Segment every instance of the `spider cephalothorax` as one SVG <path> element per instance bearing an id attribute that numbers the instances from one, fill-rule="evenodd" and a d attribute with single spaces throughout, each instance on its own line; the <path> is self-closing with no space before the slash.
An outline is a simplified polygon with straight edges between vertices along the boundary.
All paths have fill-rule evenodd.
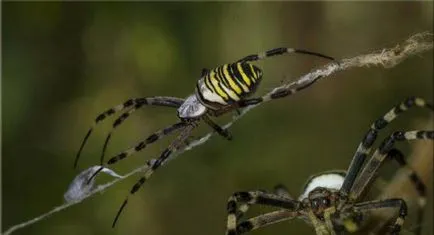
<path id="1" fill-rule="evenodd" d="M 308 197 L 302 199 L 302 202 L 305 208 L 310 208 L 315 215 L 316 215 L 318 219 L 323 220 L 324 220 L 324 214 L 325 210 L 331 207 L 336 206 L 336 203 L 339 197 L 338 192 L 330 188 L 326 188 L 325 186 L 323 187 L 318 187 L 313 190 L 309 193 Z"/>
<path id="2" fill-rule="evenodd" d="M 333 235 L 358 231 L 365 221 L 365 217 L 374 210 L 385 208 L 397 209 L 396 217 L 392 218 L 392 224 L 388 231 L 394 235 L 399 234 L 407 213 L 406 202 L 400 198 L 392 198 L 380 200 L 362 201 L 362 197 L 369 189 L 370 184 L 374 181 L 377 172 L 382 164 L 387 160 L 394 160 L 402 167 L 406 167 L 410 173 L 409 177 L 419 195 L 418 223 L 421 223 L 425 199 L 425 185 L 414 171 L 408 166 L 402 153 L 394 147 L 395 142 L 426 139 L 434 140 L 434 131 L 399 131 L 395 132 L 385 139 L 367 162 L 365 162 L 380 130 L 384 128 L 401 113 L 412 107 L 425 107 L 433 110 L 433 106 L 420 98 L 411 97 L 395 107 L 373 123 L 360 144 L 347 171 L 335 171 L 325 172 L 312 176 L 307 182 L 298 200 L 290 196 L 283 186 L 279 186 L 274 194 L 261 191 L 239 192 L 229 198 L 228 203 L 227 235 L 233 235 L 240 234 L 275 223 L 296 218 L 300 218 L 312 225 L 318 235 Z M 238 222 L 252 204 L 261 204 L 281 208 L 281 210 L 270 212 L 244 221 Z M 417 235 L 421 233 L 420 227 L 416 232 Z"/>
<path id="3" fill-rule="evenodd" d="M 97 116 L 94 123 L 87 133 L 81 145 L 76 157 L 74 165 L 76 167 L 82 150 L 95 125 L 117 112 L 125 111 L 113 124 L 112 130 L 108 134 L 104 144 L 100 161 L 101 167 L 89 180 L 89 181 L 104 168 L 104 155 L 113 131 L 136 110 L 146 105 L 163 106 L 168 107 L 177 108 L 177 115 L 180 121 L 156 132 L 141 141 L 131 148 L 121 152 L 108 160 L 106 164 L 113 164 L 143 149 L 148 145 L 153 143 L 167 135 L 176 131 L 181 132 L 178 136 L 162 153 L 159 158 L 154 161 L 150 165 L 150 170 L 142 177 L 138 181 L 133 187 L 130 194 L 134 194 L 149 177 L 168 159 L 171 154 L 179 149 L 186 141 L 193 129 L 203 121 L 212 128 L 219 134 L 227 139 L 232 139 L 231 134 L 211 120 L 211 115 L 216 117 L 237 109 L 256 104 L 273 99 L 277 99 L 290 95 L 311 85 L 312 83 L 283 91 L 277 91 L 271 94 L 256 98 L 247 99 L 247 97 L 253 94 L 257 88 L 262 78 L 262 71 L 256 66 L 250 63 L 270 57 L 291 53 L 307 54 L 333 60 L 331 57 L 317 53 L 308 51 L 290 48 L 276 48 L 259 54 L 255 54 L 247 56 L 233 63 L 223 65 L 210 70 L 204 68 L 202 73 L 196 84 L 195 93 L 190 95 L 185 99 L 173 97 L 165 97 L 161 96 L 153 97 L 130 99 L 125 102 L 110 109 Z M 126 198 L 115 219 L 113 226 L 115 225 L 117 219 L 127 202 Z"/>

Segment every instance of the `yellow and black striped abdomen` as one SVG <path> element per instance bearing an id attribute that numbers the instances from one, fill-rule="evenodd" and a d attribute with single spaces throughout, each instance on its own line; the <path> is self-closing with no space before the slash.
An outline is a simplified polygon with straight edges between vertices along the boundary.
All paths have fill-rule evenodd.
<path id="1" fill-rule="evenodd" d="M 262 71 L 257 67 L 251 64 L 244 62 L 236 63 L 226 64 L 211 70 L 198 81 L 197 88 L 198 96 L 204 104 L 211 108 L 216 105 L 229 105 L 240 100 L 254 92 L 260 81 L 262 76 Z"/>

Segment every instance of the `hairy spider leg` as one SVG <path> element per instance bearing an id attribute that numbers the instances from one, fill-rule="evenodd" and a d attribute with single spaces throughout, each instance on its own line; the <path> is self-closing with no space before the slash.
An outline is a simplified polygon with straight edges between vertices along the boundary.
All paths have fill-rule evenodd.
<path id="1" fill-rule="evenodd" d="M 416 97 L 409 97 L 403 102 L 397 105 L 389 111 L 382 117 L 378 119 L 373 123 L 368 131 L 364 136 L 362 142 L 358 146 L 356 151 L 348 168 L 346 177 L 340 191 L 344 195 L 348 195 L 349 192 L 356 178 L 359 173 L 366 158 L 370 152 L 371 148 L 375 141 L 380 130 L 385 128 L 388 124 L 396 118 L 402 113 L 406 111 L 412 107 L 419 107 L 428 108 L 434 110 L 432 105 L 426 102 L 424 99 Z"/>
<path id="2" fill-rule="evenodd" d="M 158 106 L 175 107 L 173 108 L 179 107 L 180 104 L 183 103 L 184 99 L 173 97 L 152 97 L 148 98 L 140 98 L 130 99 L 126 101 L 122 104 L 117 105 L 105 111 L 97 116 L 94 122 L 86 134 L 81 144 L 76 156 L 74 163 L 74 168 L 76 168 L 82 151 L 89 137 L 96 125 L 103 121 L 108 117 L 111 116 L 117 112 L 127 109 L 139 104 L 144 105 L 153 105 Z"/>
<path id="3" fill-rule="evenodd" d="M 197 127 L 197 123 L 182 123 L 186 125 L 185 126 L 181 133 L 169 146 L 169 147 L 164 150 L 158 159 L 157 159 L 152 163 L 148 162 L 149 167 L 145 173 L 137 182 L 132 188 L 129 195 L 125 199 L 117 213 L 113 222 L 112 227 L 114 228 L 123 210 L 128 202 L 129 196 L 135 194 L 141 187 L 151 176 L 155 171 L 163 165 L 170 156 L 170 155 L 174 153 L 181 148 L 185 141 L 191 133 L 193 129 Z"/>

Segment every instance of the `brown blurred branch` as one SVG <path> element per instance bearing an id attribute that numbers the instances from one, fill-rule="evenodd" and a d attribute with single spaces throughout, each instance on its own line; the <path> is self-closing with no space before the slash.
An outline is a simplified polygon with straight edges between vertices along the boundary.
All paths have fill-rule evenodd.
<path id="1" fill-rule="evenodd" d="M 411 56 L 420 54 L 433 49 L 433 34 L 425 32 L 413 35 L 408 39 L 392 48 L 388 48 L 375 52 L 341 60 L 339 64 L 335 63 L 331 63 L 300 77 L 299 79 L 294 82 L 284 84 L 274 89 L 265 96 L 270 96 L 277 91 L 281 92 L 285 90 L 290 90 L 296 87 L 301 87 L 308 84 L 311 84 L 321 79 L 329 76 L 339 71 L 357 67 L 380 66 L 386 68 L 390 68 L 395 66 L 404 60 Z M 50 211 L 25 222 L 12 226 L 2 234 L 8 235 L 19 229 L 23 228 L 40 221 L 54 214 L 80 202 L 98 193 L 104 192 L 108 188 L 112 186 L 116 183 L 130 176 L 140 172 L 146 171 L 146 165 L 135 169 L 129 173 L 124 177 L 120 179 L 116 179 L 106 184 L 98 186 L 98 187 L 79 200 L 66 203 L 55 208 Z M 197 140 L 192 142 L 187 146 L 165 162 L 166 163 L 170 160 L 174 159 L 175 155 L 179 155 L 186 151 L 193 149 L 193 148 L 206 142 L 211 138 L 214 133 L 210 133 Z M 232 121 L 226 124 L 225 127 L 229 127 L 249 111 L 259 105 L 254 105 L 243 109 L 240 114 L 234 117 Z"/>

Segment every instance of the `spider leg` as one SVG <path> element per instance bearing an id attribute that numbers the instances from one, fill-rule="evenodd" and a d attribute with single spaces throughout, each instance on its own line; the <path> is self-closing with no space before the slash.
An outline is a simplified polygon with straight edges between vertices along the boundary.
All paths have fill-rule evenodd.
<path id="1" fill-rule="evenodd" d="M 185 140 L 190 134 L 193 129 L 197 126 L 196 123 L 188 123 L 185 127 L 181 133 L 169 146 L 169 147 L 164 150 L 158 159 L 151 163 L 150 161 L 147 162 L 148 166 L 149 166 L 145 173 L 134 185 L 131 190 L 129 195 L 125 199 L 117 213 L 113 222 L 112 227 L 114 228 L 123 210 L 128 202 L 129 196 L 135 194 L 141 187 L 151 176 L 151 175 L 169 159 L 170 155 L 174 153 L 184 144 Z"/>
<path id="2" fill-rule="evenodd" d="M 396 132 L 384 140 L 378 149 L 377 149 L 360 174 L 357 178 L 350 193 L 350 200 L 355 200 L 361 196 L 367 189 L 369 184 L 373 181 L 379 168 L 386 159 L 391 159 L 396 161 L 402 167 L 406 167 L 409 173 L 409 177 L 419 195 L 418 202 L 418 213 L 417 220 L 418 224 L 421 224 L 423 219 L 423 213 L 426 202 L 426 198 L 425 185 L 415 171 L 408 166 L 403 154 L 399 150 L 392 148 L 395 141 L 411 140 L 418 139 L 434 139 L 434 131 L 410 131 L 408 132 Z M 421 227 L 419 227 L 415 234 L 421 234 Z"/>
<path id="3" fill-rule="evenodd" d="M 318 53 L 305 50 L 298 49 L 292 48 L 276 48 L 257 54 L 255 54 L 249 55 L 237 61 L 238 62 L 251 62 L 265 59 L 265 58 L 282 55 L 285 54 L 289 54 L 294 53 L 311 55 L 331 60 L 334 60 L 334 58 Z"/>
<path id="4" fill-rule="evenodd" d="M 391 149 L 388 153 L 388 157 L 389 157 L 393 159 L 403 168 L 407 168 L 408 172 L 409 172 L 408 176 L 410 180 L 414 186 L 418 194 L 418 205 L 417 220 L 417 224 L 422 224 L 423 220 L 423 217 L 424 209 L 426 205 L 426 187 L 424 183 L 418 175 L 407 163 L 402 152 L 397 149 Z M 415 233 L 416 235 L 420 235 L 422 231 L 422 227 L 418 226 L 416 229 Z"/>
<path id="5" fill-rule="evenodd" d="M 232 135 L 228 130 L 221 127 L 210 119 L 207 115 L 205 115 L 201 118 L 211 127 L 220 135 L 228 140 L 230 140 L 232 139 Z"/>
<path id="6" fill-rule="evenodd" d="M 336 235 L 336 234 L 333 223 L 331 217 L 331 215 L 335 213 L 336 211 L 336 207 L 334 206 L 332 207 L 330 207 L 324 210 L 324 219 L 329 232 L 332 235 Z"/>
<path id="7" fill-rule="evenodd" d="M 226 235 L 235 235 L 240 233 L 237 230 L 237 220 L 247 211 L 241 211 L 238 204 L 246 204 L 251 205 L 255 204 L 272 206 L 286 209 L 290 211 L 297 212 L 301 207 L 301 203 L 297 201 L 286 198 L 273 194 L 267 193 L 260 191 L 252 191 L 248 192 L 238 192 L 233 194 L 229 199 L 227 205 L 227 210 L 228 214 L 227 221 L 227 226 Z M 241 212 L 243 212 L 243 214 L 237 214 Z"/>
<path id="8" fill-rule="evenodd" d="M 78 152 L 75 159 L 74 164 L 74 168 L 77 167 L 80 156 L 85 144 L 87 141 L 95 126 L 108 117 L 116 113 L 117 112 L 122 111 L 126 109 L 131 108 L 132 112 L 139 107 L 146 105 L 152 105 L 159 106 L 172 107 L 176 108 L 180 106 L 184 101 L 184 99 L 173 97 L 166 97 L 160 96 L 162 97 L 158 97 L 140 98 L 130 99 L 121 104 L 115 106 L 98 115 L 86 134 L 81 144 Z M 129 116 L 128 111 L 127 114 L 123 114 L 118 120 L 120 120 L 118 125 Z M 125 115 L 125 117 L 121 117 Z"/>
<path id="9" fill-rule="evenodd" d="M 112 126 L 112 128 L 108 134 L 104 143 L 102 153 L 100 160 L 100 164 L 102 165 L 104 160 L 105 152 L 113 132 L 117 127 L 121 124 L 135 111 L 141 107 L 146 104 L 151 104 L 156 105 L 157 101 L 159 106 L 161 104 L 164 102 L 166 103 L 168 102 L 172 102 L 174 106 L 169 106 L 172 107 L 176 108 L 178 107 L 182 104 L 183 100 L 183 99 L 176 100 L 172 101 L 168 100 L 162 100 L 154 101 L 148 99 L 155 99 L 153 98 L 146 98 L 149 100 L 146 102 L 140 102 L 135 104 L 133 108 L 124 113 L 115 120 Z M 154 97 L 159 99 L 161 97 Z"/>
<path id="10" fill-rule="evenodd" d="M 380 130 L 383 129 L 400 114 L 406 111 L 412 107 L 421 107 L 428 108 L 434 111 L 433 106 L 425 101 L 424 99 L 415 97 L 409 97 L 403 102 L 397 105 L 389 111 L 382 117 L 378 119 L 373 123 L 368 131 L 363 138 L 362 142 L 358 146 L 347 171 L 347 175 L 344 180 L 343 184 L 340 191 L 343 195 L 347 195 L 352 187 L 355 180 L 360 171 L 365 160 L 367 156 L 370 152 L 371 148 L 375 141 Z"/>
<path id="11" fill-rule="evenodd" d="M 427 139 L 434 140 L 434 131 L 411 131 L 403 132 L 399 131 L 395 132 L 384 140 L 379 147 L 374 153 L 365 166 L 362 170 L 360 174 L 356 179 L 350 193 L 350 200 L 355 200 L 360 197 L 367 188 L 374 178 L 379 168 L 387 157 L 391 155 L 396 160 L 402 164 L 406 162 L 400 162 L 399 156 L 397 156 L 395 150 L 393 150 L 393 146 L 396 141 L 407 141 L 421 139 Z M 421 182 L 419 178 L 413 170 L 410 178 L 416 183 L 416 187 L 419 192 L 420 193 L 424 194 L 424 192 L 418 190 L 424 190 L 420 187 Z"/>
<path id="12" fill-rule="evenodd" d="M 407 207 L 406 202 L 402 199 L 397 199 L 392 199 L 378 200 L 365 202 L 354 204 L 354 208 L 359 210 L 362 211 L 373 210 L 381 208 L 399 208 L 399 213 L 396 219 L 395 220 L 393 227 L 391 227 L 390 232 L 393 235 L 398 235 L 404 222 L 407 215 Z"/>
<path id="13" fill-rule="evenodd" d="M 312 209 L 309 208 L 307 214 L 307 216 L 310 222 L 314 228 L 317 235 L 330 235 L 331 232 L 330 232 L 328 227 L 323 222 L 318 219 L 312 210 Z"/>
<path id="14" fill-rule="evenodd" d="M 289 193 L 289 192 L 286 187 L 282 184 L 279 184 L 275 186 L 273 190 L 274 194 L 289 199 L 294 200 L 294 199 Z M 237 210 L 236 215 L 237 219 L 239 219 L 247 212 L 250 207 L 251 206 L 247 203 L 240 203 L 238 207 L 238 212 Z M 260 190 L 258 190 L 266 193 L 268 192 Z"/>
<path id="15" fill-rule="evenodd" d="M 421 178 L 417 175 L 416 171 L 411 168 L 407 163 L 404 154 L 399 150 L 393 147 L 387 154 L 387 159 L 395 160 L 401 167 L 406 171 L 410 181 L 413 185 L 415 189 L 418 194 L 418 200 L 417 206 L 418 204 L 417 215 L 417 222 L 418 226 L 412 226 L 411 230 L 415 230 L 414 235 L 420 235 L 422 231 L 423 213 L 426 205 L 426 187 L 424 183 Z M 379 234 L 379 232 L 385 225 L 388 221 L 383 221 L 370 231 L 373 234 Z M 383 179 L 379 178 L 381 177 L 376 177 L 375 183 L 381 180 L 381 185 L 376 185 L 378 189 L 384 189 L 388 183 Z"/>
<path id="16" fill-rule="evenodd" d="M 237 102 L 237 107 L 241 108 L 253 105 L 258 105 L 259 103 L 266 102 L 272 100 L 286 97 L 298 92 L 310 86 L 321 78 L 321 76 L 318 76 L 318 77 L 314 79 L 308 83 L 301 85 L 303 86 L 298 86 L 294 87 L 294 86 L 286 88 L 279 88 L 275 90 L 270 94 L 267 94 L 261 97 L 254 98 L 248 99 L 243 99 Z"/>
<path id="17" fill-rule="evenodd" d="M 280 210 L 271 212 L 251 218 L 242 222 L 238 223 L 236 229 L 238 234 L 241 234 L 249 232 L 266 226 L 285 221 L 293 219 L 299 216 L 300 215 L 296 212 L 283 209 L 284 210 Z"/>
<path id="18" fill-rule="evenodd" d="M 168 135 L 177 130 L 188 125 L 187 123 L 183 122 L 179 122 L 177 123 L 169 126 L 154 133 L 150 135 L 145 139 L 141 141 L 137 144 L 135 146 L 123 151 L 109 159 L 106 164 L 101 164 L 101 167 L 89 178 L 88 182 L 89 182 L 103 169 L 105 165 L 111 165 L 133 154 L 142 150 L 148 145 L 153 143 L 167 135 Z"/>

